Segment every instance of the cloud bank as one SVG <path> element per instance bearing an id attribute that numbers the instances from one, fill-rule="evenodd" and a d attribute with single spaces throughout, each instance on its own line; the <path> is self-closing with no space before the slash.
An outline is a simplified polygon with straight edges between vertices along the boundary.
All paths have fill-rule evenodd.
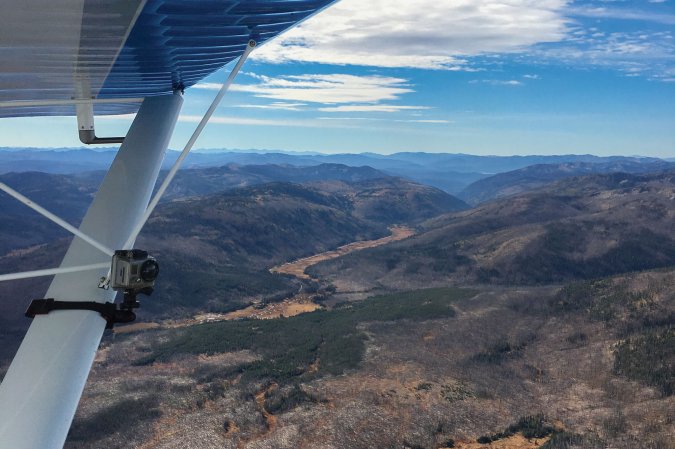
<path id="1" fill-rule="evenodd" d="M 506 1 L 482 0 L 367 0 L 342 0 L 331 8 L 260 48 L 254 55 L 256 59 L 271 63 L 299 62 L 386 67 L 409 67 L 431 69 L 457 70 L 466 69 L 466 57 L 484 54 L 517 52 L 536 44 L 561 41 L 566 35 L 567 24 L 563 12 L 569 0 L 510 0 Z"/>

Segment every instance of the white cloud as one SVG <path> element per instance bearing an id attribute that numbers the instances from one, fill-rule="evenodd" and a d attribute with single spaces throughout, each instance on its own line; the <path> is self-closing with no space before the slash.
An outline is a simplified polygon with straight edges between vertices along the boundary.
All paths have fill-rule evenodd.
<path id="1" fill-rule="evenodd" d="M 407 80 L 393 77 L 375 76 L 361 76 L 342 74 L 309 74 L 293 76 L 277 77 L 259 76 L 260 83 L 254 84 L 239 84 L 231 86 L 233 91 L 252 93 L 257 97 L 283 101 L 329 104 L 340 104 L 363 103 L 374 104 L 383 101 L 397 100 L 402 95 L 413 91 Z"/>
<path id="2" fill-rule="evenodd" d="M 326 112 L 381 112 L 390 113 L 408 110 L 421 110 L 432 109 L 424 106 L 408 106 L 385 104 L 376 104 L 374 105 L 344 105 L 332 107 L 327 107 L 319 108 L 319 111 Z"/>
<path id="3" fill-rule="evenodd" d="M 447 124 L 452 123 L 452 122 L 448 120 L 438 119 L 417 119 L 415 120 L 407 120 L 407 122 L 412 123 L 418 123 L 437 124 Z"/>
<path id="4" fill-rule="evenodd" d="M 323 123 L 312 120 L 261 119 L 240 117 L 222 116 L 214 116 L 209 121 L 210 124 L 227 125 L 254 126 L 296 127 L 315 128 L 326 127 Z M 199 123 L 203 117 L 196 115 L 180 115 L 178 121 L 184 123 Z M 334 127 L 342 128 L 347 127 L 336 124 Z"/>
<path id="5" fill-rule="evenodd" d="M 501 80 L 487 79 L 482 80 L 472 80 L 468 82 L 471 84 L 475 84 L 479 83 L 488 84 L 496 86 L 510 86 L 512 87 L 517 86 L 521 86 L 524 84 L 520 81 L 516 80 Z"/>
<path id="6" fill-rule="evenodd" d="M 257 109 L 279 110 L 294 111 L 302 111 L 304 106 L 308 105 L 305 103 L 294 103 L 278 102 L 274 102 L 269 104 L 245 104 L 235 105 L 234 107 L 240 108 Z"/>
<path id="7" fill-rule="evenodd" d="M 393 119 L 385 118 L 363 117 L 318 117 L 318 120 L 331 122 L 356 121 L 381 122 L 404 123 L 436 124 L 449 124 L 454 122 L 444 119 Z"/>
<path id="8" fill-rule="evenodd" d="M 394 119 L 349 117 L 338 118 L 334 117 L 319 117 L 316 119 L 304 120 L 282 119 L 268 119 L 248 118 L 228 116 L 215 116 L 210 119 L 209 123 L 215 125 L 259 126 L 306 128 L 358 129 L 362 127 L 356 122 L 361 121 L 377 122 L 385 124 L 388 123 L 406 123 L 447 124 L 452 122 L 445 120 Z M 197 115 L 180 115 L 178 121 L 182 123 L 199 123 L 202 117 Z"/>
<path id="9" fill-rule="evenodd" d="M 406 79 L 391 77 L 369 75 L 363 76 L 339 74 L 312 74 L 271 77 L 249 73 L 248 75 L 259 82 L 251 84 L 237 84 L 230 87 L 234 91 L 249 93 L 255 97 L 276 100 L 268 104 L 241 104 L 234 107 L 247 108 L 287 110 L 296 111 L 309 110 L 309 104 L 320 104 L 318 110 L 324 112 L 377 112 L 392 113 L 404 111 L 417 111 L 431 109 L 426 106 L 391 104 L 390 102 L 400 100 L 403 95 L 415 92 Z M 201 83 L 193 87 L 198 89 L 217 90 L 221 87 L 215 83 Z"/>
<path id="10" fill-rule="evenodd" d="M 328 121 L 383 121 L 386 120 L 382 118 L 370 117 L 344 117 L 346 116 L 330 117 L 325 116 L 323 117 L 317 117 L 317 120 Z"/>
<path id="11" fill-rule="evenodd" d="M 431 69 L 458 70 L 468 68 L 465 57 L 489 53 L 518 52 L 538 43 L 560 41 L 566 36 L 566 21 L 562 11 L 571 0 L 442 0 L 343 0 L 335 5 L 280 37 L 263 46 L 252 55 L 257 59 L 277 63 L 292 61 L 386 67 L 415 67 Z"/>

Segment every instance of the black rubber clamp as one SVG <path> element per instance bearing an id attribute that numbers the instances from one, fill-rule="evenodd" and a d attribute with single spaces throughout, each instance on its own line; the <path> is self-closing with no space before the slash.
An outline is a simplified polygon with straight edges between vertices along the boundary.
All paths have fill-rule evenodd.
<path id="1" fill-rule="evenodd" d="M 119 310 L 115 303 L 108 302 L 104 303 L 94 302 L 61 301 L 57 301 L 51 298 L 45 299 L 36 299 L 32 301 L 25 313 L 25 317 L 33 318 L 37 315 L 44 315 L 56 310 L 88 310 L 97 312 L 107 321 L 106 329 L 112 329 L 116 323 L 128 323 L 133 322 L 136 318 L 135 313 L 130 310 Z"/>

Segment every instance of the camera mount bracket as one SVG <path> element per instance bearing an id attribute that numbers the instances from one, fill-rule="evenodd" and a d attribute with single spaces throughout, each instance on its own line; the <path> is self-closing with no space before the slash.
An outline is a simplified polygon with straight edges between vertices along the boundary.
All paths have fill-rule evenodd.
<path id="1" fill-rule="evenodd" d="M 134 295 L 128 299 L 125 293 L 125 299 L 119 309 L 115 303 L 109 302 L 103 303 L 91 301 L 90 302 L 72 301 L 57 301 L 52 298 L 42 299 L 36 299 L 32 301 L 25 313 L 25 317 L 33 318 L 37 315 L 45 315 L 55 310 L 88 310 L 98 312 L 107 322 L 106 329 L 113 329 L 115 323 L 129 323 L 135 320 L 136 316 L 132 309 L 136 308 L 140 305 L 136 300 Z"/>

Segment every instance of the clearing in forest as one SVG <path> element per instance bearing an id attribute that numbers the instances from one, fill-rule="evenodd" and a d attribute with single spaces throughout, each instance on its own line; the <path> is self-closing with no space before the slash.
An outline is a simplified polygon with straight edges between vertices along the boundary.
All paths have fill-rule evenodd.
<path id="1" fill-rule="evenodd" d="M 391 235 L 380 239 L 354 242 L 340 247 L 336 249 L 300 259 L 295 261 L 271 268 L 270 272 L 275 273 L 291 275 L 301 279 L 313 279 L 304 271 L 309 267 L 324 261 L 334 259 L 359 250 L 376 247 L 413 236 L 416 232 L 412 229 L 404 226 L 394 226 L 390 228 Z"/>

